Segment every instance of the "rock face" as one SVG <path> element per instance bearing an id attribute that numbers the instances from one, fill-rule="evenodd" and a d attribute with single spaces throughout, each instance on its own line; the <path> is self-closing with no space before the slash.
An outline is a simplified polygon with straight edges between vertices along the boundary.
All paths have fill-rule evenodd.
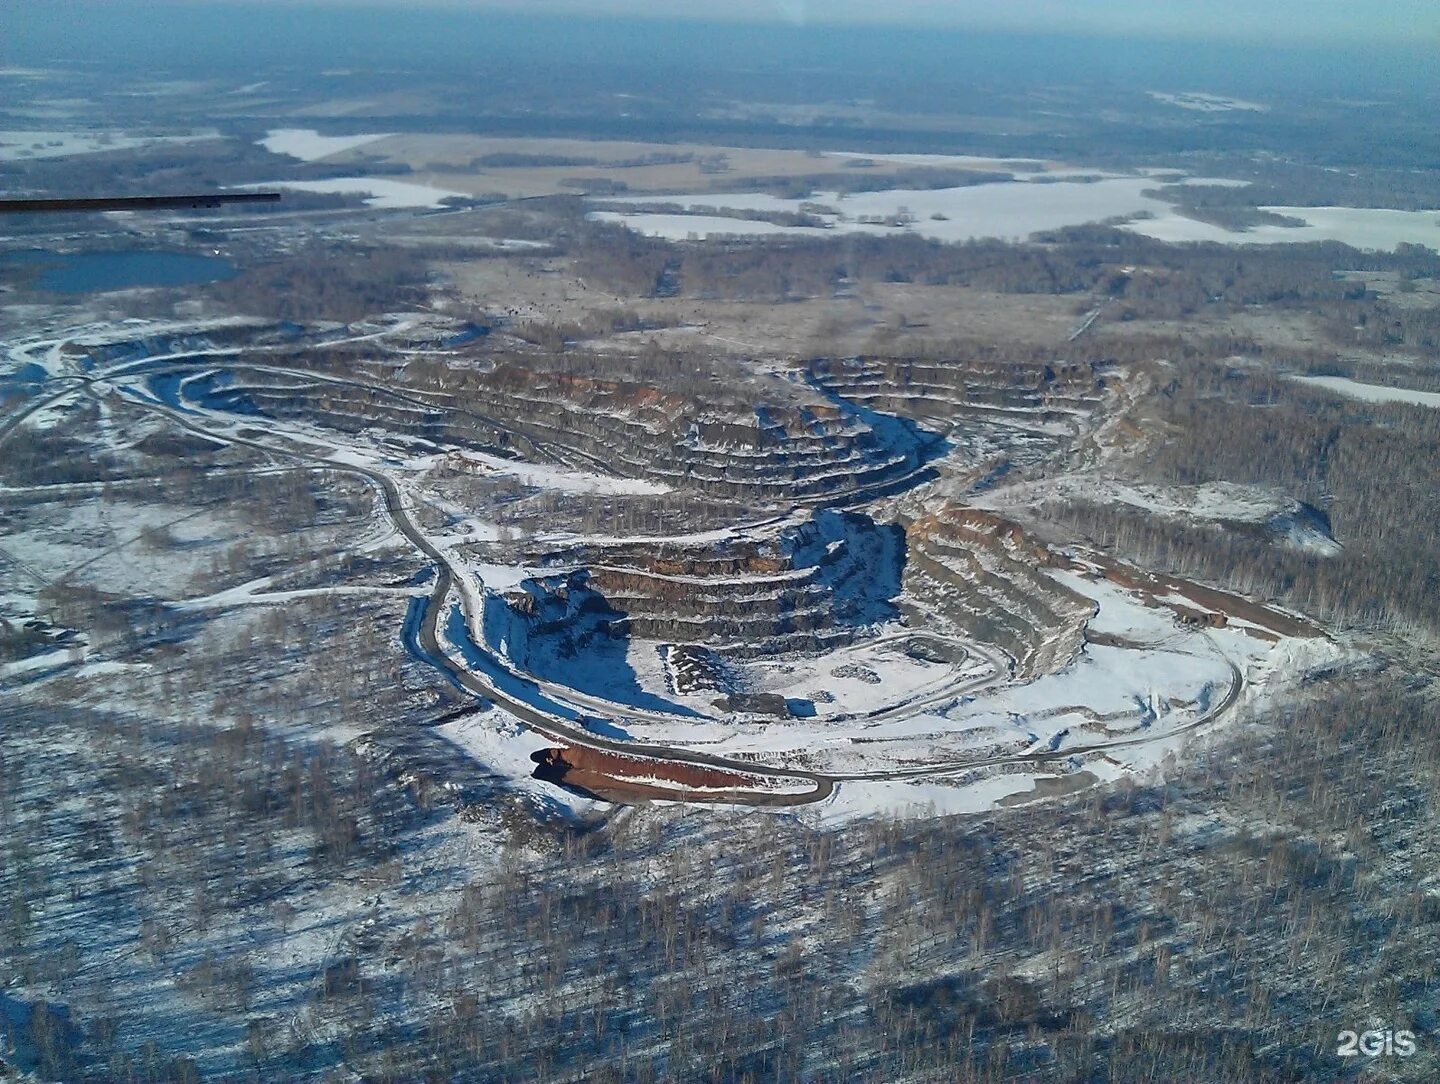
<path id="1" fill-rule="evenodd" d="M 841 509 L 916 485 L 933 457 L 959 444 L 981 464 L 1025 461 L 1066 445 L 1107 400 L 1106 376 L 1095 366 L 977 360 L 942 362 L 880 357 L 816 358 L 775 373 L 744 366 L 708 370 L 615 355 L 436 351 L 420 357 L 382 345 L 322 344 L 302 329 L 278 328 L 271 338 L 293 349 L 214 359 L 191 371 L 154 370 L 150 391 L 163 402 L 298 420 L 351 433 L 372 430 L 391 445 L 464 452 L 468 449 L 652 481 L 750 506 L 820 506 L 802 523 L 691 542 L 591 544 L 522 555 L 525 566 L 542 570 L 503 596 L 487 595 L 480 631 L 489 645 L 535 676 L 605 691 L 639 676 L 627 668 L 626 643 L 632 638 L 694 650 L 666 667 L 673 690 L 710 687 L 728 694 L 723 659 L 824 651 L 854 643 L 877 625 L 904 617 L 913 625 L 995 646 L 1012 656 L 1017 677 L 1062 667 L 1078 651 L 1091 605 L 1039 571 L 1048 557 L 1014 526 L 987 512 L 948 506 L 903 526 Z M 160 344 L 198 350 L 231 334 L 220 330 L 212 339 Z M 150 348 L 156 343 L 114 346 L 106 361 Z M 465 470 L 463 455 L 447 469 Z"/>
<path id="2" fill-rule="evenodd" d="M 1051 561 L 1048 550 L 1027 538 L 1018 525 L 986 511 L 958 506 L 947 506 L 910 524 L 907 534 L 911 552 L 905 570 L 906 608 L 914 625 L 942 629 L 948 627 L 969 638 L 1001 648 L 1014 660 L 1016 678 L 1028 678 L 1065 667 L 1080 650 L 1086 621 L 1094 611 L 1093 603 L 1058 583 L 1041 570 Z"/>
<path id="3" fill-rule="evenodd" d="M 870 626 L 897 617 L 905 557 L 903 528 L 878 524 L 861 514 L 822 510 L 806 521 L 761 538 L 727 538 L 701 544 L 586 546 L 528 556 L 526 564 L 569 568 L 522 582 L 520 590 L 488 604 L 508 612 L 486 612 L 487 637 L 516 657 L 538 638 L 565 638 L 576 653 L 596 634 L 698 646 L 740 658 L 788 651 L 815 652 L 854 642 Z"/>
<path id="4" fill-rule="evenodd" d="M 184 385 L 154 388 L 163 399 L 183 395 L 216 409 L 296 419 L 350 433 L 383 429 L 396 440 L 487 452 L 652 481 L 740 503 L 849 506 L 908 488 L 929 474 L 925 465 L 948 448 L 942 433 L 980 458 L 1003 454 L 1017 463 L 1045 454 L 1067 441 L 1104 402 L 1106 377 L 1092 364 L 1005 363 L 994 360 L 934 362 L 882 357 L 816 358 L 782 375 L 749 370 L 708 381 L 693 373 L 659 379 L 639 362 L 618 357 L 562 359 L 606 376 L 558 368 L 557 358 L 514 356 L 399 366 L 359 354 L 358 348 L 306 348 L 302 342 L 284 363 L 316 374 L 280 373 L 237 362 Z"/>
<path id="5" fill-rule="evenodd" d="M 791 712 L 785 697 L 775 693 L 749 693 L 737 692 L 718 699 L 713 703 L 723 711 L 764 715 L 780 718 L 790 718 Z"/>
<path id="6" fill-rule="evenodd" d="M 754 787 L 758 781 L 755 777 L 720 769 L 688 764 L 650 760 L 589 748 L 570 747 L 542 749 L 532 754 L 531 759 L 537 766 L 534 777 L 585 789 L 596 788 L 609 789 L 619 782 L 664 787 L 728 789 Z"/>
<path id="7" fill-rule="evenodd" d="M 908 419 L 939 431 L 978 458 L 1002 455 L 1016 463 L 1030 462 L 1054 451 L 1076 435 L 1090 415 L 1104 407 L 1106 379 L 1094 364 L 1007 363 L 988 360 L 922 362 L 899 357 L 814 358 L 804 365 L 803 375 L 812 385 L 856 405 Z"/>
<path id="8" fill-rule="evenodd" d="M 805 367 L 809 377 L 818 386 L 873 409 L 902 416 L 951 423 L 958 417 L 990 417 L 1000 420 L 1031 420 L 1061 423 L 1096 409 L 1103 403 L 1103 377 L 1092 363 L 1007 363 L 992 361 L 921 362 L 902 357 L 813 358 Z"/>
<path id="9" fill-rule="evenodd" d="M 450 396 L 426 396 L 405 392 L 402 386 L 392 390 L 247 369 L 239 367 L 186 380 L 183 390 L 185 397 L 209 409 L 300 421 L 353 435 L 367 429 L 383 430 L 399 444 L 411 441 L 541 461 L 546 460 L 545 450 L 497 418 L 454 402 Z"/>
<path id="10" fill-rule="evenodd" d="M 485 384 L 498 393 L 486 408 L 540 444 L 603 462 L 617 474 L 662 482 L 723 497 L 762 502 L 847 502 L 886 493 L 918 470 L 932 436 L 889 419 L 867 418 L 859 411 L 776 380 L 771 388 L 757 387 L 752 404 L 713 404 L 646 384 L 534 371 L 512 363 L 497 368 Z"/>
<path id="11" fill-rule="evenodd" d="M 868 411 L 776 375 L 748 374 L 744 388 L 719 390 L 693 380 L 682 389 L 639 380 L 578 375 L 507 360 L 493 366 L 443 370 L 433 379 L 382 368 L 337 351 L 298 358 L 326 375 L 314 379 L 236 366 L 185 388 L 213 409 L 301 420 L 351 433 L 373 427 L 399 437 L 654 481 L 712 496 L 757 504 L 853 504 L 911 486 L 943 442 L 914 423 Z"/>

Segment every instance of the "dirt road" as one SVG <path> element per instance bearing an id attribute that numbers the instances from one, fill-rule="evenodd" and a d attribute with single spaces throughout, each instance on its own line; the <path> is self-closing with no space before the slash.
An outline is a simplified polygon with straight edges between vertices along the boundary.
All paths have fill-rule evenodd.
<path id="1" fill-rule="evenodd" d="M 366 479 L 379 492 L 385 511 L 397 531 L 435 566 L 436 574 L 417 633 L 418 642 L 432 664 L 444 670 L 462 689 L 499 705 L 529 728 L 560 745 L 595 750 L 653 763 L 654 769 L 645 785 L 632 784 L 634 798 L 784 807 L 814 804 L 830 797 L 838 783 L 850 781 L 913 780 L 951 775 L 986 767 L 1062 762 L 1076 756 L 1146 744 L 1200 728 L 1231 708 L 1243 690 L 1244 677 L 1232 661 L 1232 685 L 1223 698 L 1195 720 L 1159 734 L 1146 734 L 1055 750 L 1045 750 L 869 773 L 831 774 L 759 765 L 690 749 L 603 737 L 515 696 L 485 675 L 455 661 L 441 646 L 438 629 L 450 595 L 456 594 L 467 619 L 477 619 L 470 594 L 463 588 L 464 574 L 454 568 L 450 557 L 427 537 L 412 517 L 399 484 L 382 470 L 334 460 L 319 444 L 314 451 L 301 450 L 296 436 L 287 434 L 288 446 L 272 444 L 201 424 L 202 413 L 178 410 L 145 398 L 134 397 L 135 404 L 162 415 L 181 428 L 214 441 L 246 447 Z M 66 377 L 67 386 L 44 395 L 0 423 L 0 446 L 35 412 L 79 393 L 92 392 L 96 384 L 155 372 L 144 360 L 131 361 L 82 377 Z M 710 789 L 700 792 L 664 786 L 668 766 L 719 770 L 749 779 L 808 784 L 807 790 Z M 242 365 L 236 367 L 348 383 L 375 390 L 375 385 L 275 366 Z M 511 673 L 501 660 L 487 656 L 495 671 L 523 682 L 530 680 Z M 216 363 L 200 356 L 174 365 L 178 370 Z M 606 789 L 623 801 L 627 783 L 612 779 Z"/>

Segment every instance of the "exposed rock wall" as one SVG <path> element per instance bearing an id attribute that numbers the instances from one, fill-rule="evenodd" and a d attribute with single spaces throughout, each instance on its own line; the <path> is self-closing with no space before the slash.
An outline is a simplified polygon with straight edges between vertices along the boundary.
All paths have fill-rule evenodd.
<path id="1" fill-rule="evenodd" d="M 573 449 L 605 460 L 617 474 L 646 478 L 729 498 L 765 501 L 844 500 L 884 490 L 920 468 L 923 445 L 913 432 L 871 424 L 857 413 L 820 400 L 794 402 L 797 390 L 778 383 L 770 397 L 757 387 L 757 406 L 717 405 L 640 384 L 536 371 L 511 363 L 498 367 L 485 383 L 499 395 L 487 399 L 487 409 L 539 443 Z"/>
<path id="2" fill-rule="evenodd" d="M 720 497 L 765 504 L 850 503 L 902 489 L 921 469 L 928 449 L 939 439 L 910 425 L 827 401 L 821 394 L 777 377 L 757 377 L 748 397 L 696 398 L 705 387 L 683 393 L 632 381 L 581 376 L 528 367 L 512 359 L 489 369 L 464 369 L 441 390 L 404 387 L 405 375 L 357 365 L 350 374 L 395 386 L 398 394 L 347 384 L 241 370 L 213 381 L 206 393 L 210 407 L 301 420 L 352 433 L 371 428 L 442 445 L 476 448 L 664 483 Z M 336 358 L 328 358 L 327 372 L 342 368 Z"/>
<path id="3" fill-rule="evenodd" d="M 531 758 L 537 765 L 535 777 L 588 789 L 597 784 L 628 780 L 684 787 L 724 789 L 754 787 L 760 784 L 758 777 L 706 766 L 651 760 L 583 747 L 539 749 Z"/>
<path id="4" fill-rule="evenodd" d="M 696 644 L 742 657 L 788 651 L 818 651 L 854 642 L 867 627 L 896 617 L 905 554 L 902 528 L 876 524 L 867 516 L 826 510 L 767 539 L 727 539 L 701 545 L 577 547 L 527 557 L 527 564 L 571 565 L 570 571 L 531 578 L 503 602 L 510 612 L 502 623 L 496 614 L 494 630 L 508 629 L 505 646 L 512 649 L 531 636 L 574 635 L 587 626 L 611 635 L 682 644 Z M 512 630 L 517 618 L 526 626 L 522 633 Z"/>
<path id="5" fill-rule="evenodd" d="M 1016 677 L 1027 678 L 1065 667 L 1081 649 L 1085 622 L 1093 614 L 1094 605 L 1041 571 L 1051 561 L 1048 551 L 1023 533 L 1019 526 L 988 511 L 952 505 L 913 521 L 906 532 L 911 552 L 904 576 L 912 622 L 921 627 L 949 626 L 978 641 L 1000 647 L 1014 659 Z"/>
<path id="6" fill-rule="evenodd" d="M 815 384 L 873 409 L 916 419 L 950 421 L 961 415 L 1012 419 L 1018 416 L 1041 422 L 1064 422 L 1093 411 L 1103 404 L 1104 378 L 1092 363 L 1011 364 L 988 361 L 920 362 L 898 357 L 813 358 L 805 369 Z"/>

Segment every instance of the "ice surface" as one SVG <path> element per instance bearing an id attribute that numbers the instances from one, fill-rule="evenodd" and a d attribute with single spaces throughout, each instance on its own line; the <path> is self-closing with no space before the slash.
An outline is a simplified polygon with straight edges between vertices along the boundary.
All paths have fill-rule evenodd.
<path id="1" fill-rule="evenodd" d="M 645 202 L 746 210 L 802 212 L 802 204 L 817 204 L 834 209 L 842 218 L 826 217 L 835 231 L 884 235 L 907 231 L 943 241 L 961 241 L 985 238 L 1023 239 L 1036 232 L 1147 212 L 1158 215 L 1171 213 L 1169 203 L 1142 194 L 1159 183 L 1152 177 L 1108 177 L 1093 181 L 1066 179 L 1045 183 L 1018 181 L 939 189 L 900 189 L 842 195 L 822 191 L 807 199 L 785 199 L 757 194 L 729 195 L 708 193 L 649 197 Z M 788 227 L 716 216 L 604 212 L 593 212 L 595 218 L 623 223 L 643 233 L 682 239 L 693 233 L 703 236 L 727 233 L 824 235 L 814 227 Z M 883 219 L 902 215 L 910 220 L 907 226 L 889 226 L 859 219 Z"/>
<path id="2" fill-rule="evenodd" d="M 1440 250 L 1440 213 L 1433 211 L 1408 211 L 1374 208 L 1265 206 L 1262 210 L 1304 220 L 1305 226 L 1257 225 L 1245 231 L 1236 231 L 1185 217 L 1173 211 L 1129 224 L 1125 228 L 1168 242 L 1209 241 L 1230 244 L 1266 244 L 1335 241 L 1360 249 L 1390 251 L 1402 243 L 1420 244 Z"/>

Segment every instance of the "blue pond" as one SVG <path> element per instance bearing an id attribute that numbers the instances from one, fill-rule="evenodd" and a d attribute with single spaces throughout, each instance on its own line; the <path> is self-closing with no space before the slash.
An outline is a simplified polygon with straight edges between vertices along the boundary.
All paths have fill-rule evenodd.
<path id="1" fill-rule="evenodd" d="M 33 282 L 38 289 L 63 293 L 89 293 L 137 287 L 196 285 L 233 277 L 238 272 L 233 264 L 222 258 L 182 252 L 155 250 L 85 252 L 66 254 L 36 248 L 0 254 L 0 276 L 10 278 L 17 268 L 34 268 L 39 271 Z"/>

